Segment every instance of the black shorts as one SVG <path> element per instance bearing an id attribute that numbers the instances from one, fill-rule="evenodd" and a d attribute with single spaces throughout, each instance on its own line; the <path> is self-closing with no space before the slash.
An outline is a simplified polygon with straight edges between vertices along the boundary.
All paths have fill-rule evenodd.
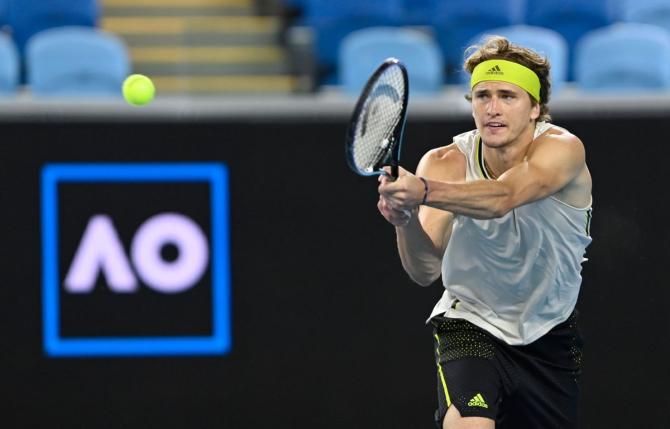
<path id="1" fill-rule="evenodd" d="M 440 429 L 448 408 L 453 404 L 463 417 L 474 416 L 490 418 L 496 422 L 496 429 L 565 429 L 577 427 L 579 392 L 579 383 L 583 342 L 577 326 L 577 315 L 575 311 L 566 321 L 558 325 L 538 340 L 526 346 L 510 346 L 468 321 L 437 316 L 431 319 L 435 346 L 438 371 L 438 395 L 439 407 L 435 414 L 436 424 Z"/>

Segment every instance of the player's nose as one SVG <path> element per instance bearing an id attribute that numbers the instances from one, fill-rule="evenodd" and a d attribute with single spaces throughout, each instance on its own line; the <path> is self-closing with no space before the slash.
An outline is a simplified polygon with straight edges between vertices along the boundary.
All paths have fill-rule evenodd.
<path id="1" fill-rule="evenodd" d="M 497 115 L 499 112 L 499 103 L 497 97 L 491 97 L 489 101 L 486 106 L 486 113 L 490 114 L 491 115 Z"/>

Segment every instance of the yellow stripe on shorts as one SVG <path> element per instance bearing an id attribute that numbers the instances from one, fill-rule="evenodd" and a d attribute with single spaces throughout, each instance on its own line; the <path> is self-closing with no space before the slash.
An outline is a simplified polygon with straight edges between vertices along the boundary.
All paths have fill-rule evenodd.
<path id="1" fill-rule="evenodd" d="M 439 363 L 439 348 L 440 342 L 438 334 L 434 334 L 435 337 L 437 341 L 437 353 L 438 358 L 436 363 L 437 363 L 438 370 L 443 389 L 445 394 L 447 406 L 447 408 L 451 406 L 451 401 L 444 374 L 442 368 Z"/>

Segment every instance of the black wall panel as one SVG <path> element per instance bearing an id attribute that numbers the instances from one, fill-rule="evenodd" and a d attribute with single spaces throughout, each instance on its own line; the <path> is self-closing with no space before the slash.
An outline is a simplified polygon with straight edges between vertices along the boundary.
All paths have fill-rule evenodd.
<path id="1" fill-rule="evenodd" d="M 403 272 L 396 252 L 394 231 L 376 212 L 376 179 L 357 177 L 344 166 L 343 141 L 346 123 L 326 118 L 321 122 L 282 121 L 232 122 L 186 120 L 169 123 L 43 122 L 3 123 L 0 145 L 2 219 L 0 326 L 3 342 L 1 358 L 6 427 L 63 427 L 324 428 L 432 428 L 436 381 L 430 330 L 423 323 L 442 292 L 439 283 L 425 289 L 413 284 Z M 215 162 L 227 165 L 230 182 L 232 349 L 225 355 L 120 357 L 47 357 L 42 344 L 42 267 L 40 221 L 40 173 L 44 164 L 57 163 Z M 589 249 L 579 306 L 586 345 L 584 366 L 582 419 L 584 428 L 669 428 L 670 336 L 668 263 L 670 235 L 667 219 L 667 182 L 670 134 L 666 118 L 557 121 L 583 139 L 594 182 L 593 243 Z M 471 122 L 422 119 L 408 121 L 402 164 L 412 170 L 426 149 L 451 142 L 451 136 L 471 128 Z M 114 202 L 121 214 L 142 211 L 141 197 Z M 91 202 L 73 193 L 67 203 L 72 214 L 87 210 Z M 159 317 L 154 306 L 139 293 L 137 306 L 145 305 L 147 318 Z M 188 204 L 198 193 L 175 192 L 175 204 Z M 69 315 L 71 330 L 77 316 Z"/>

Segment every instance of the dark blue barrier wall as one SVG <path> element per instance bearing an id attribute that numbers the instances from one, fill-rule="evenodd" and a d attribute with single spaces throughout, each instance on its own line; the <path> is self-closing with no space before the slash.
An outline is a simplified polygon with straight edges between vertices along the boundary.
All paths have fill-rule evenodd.
<path id="1" fill-rule="evenodd" d="M 2 293 L 0 302 L 4 404 L 3 427 L 254 428 L 431 428 L 436 386 L 431 334 L 423 322 L 442 292 L 439 284 L 424 289 L 411 283 L 400 267 L 393 229 L 376 213 L 376 180 L 357 177 L 346 169 L 343 157 L 344 121 L 267 121 L 226 122 L 189 120 L 124 123 L 37 120 L 3 124 L 0 148 L 2 212 Z M 224 356 L 47 358 L 42 343 L 42 268 L 40 222 L 40 171 L 47 162 L 159 162 L 219 162 L 227 165 L 230 182 L 232 349 Z M 670 428 L 669 405 L 670 318 L 666 309 L 670 297 L 667 268 L 670 233 L 666 220 L 668 160 L 670 156 L 668 118 L 558 120 L 584 140 L 594 181 L 593 245 L 589 248 L 579 308 L 586 342 L 582 422 L 584 428 Z M 426 149 L 451 142 L 450 137 L 471 127 L 471 122 L 422 119 L 408 122 L 403 163 L 412 170 Z M 133 213 L 154 204 L 130 198 L 113 203 L 120 213 Z M 61 216 L 73 215 L 90 209 L 91 201 L 72 197 Z M 147 319 L 161 317 L 150 298 L 133 303 L 146 311 Z M 175 192 L 175 203 L 187 206 L 197 193 Z M 131 228 L 118 232 L 126 246 L 132 233 Z M 69 323 L 76 325 L 78 314 L 69 314 Z"/>

